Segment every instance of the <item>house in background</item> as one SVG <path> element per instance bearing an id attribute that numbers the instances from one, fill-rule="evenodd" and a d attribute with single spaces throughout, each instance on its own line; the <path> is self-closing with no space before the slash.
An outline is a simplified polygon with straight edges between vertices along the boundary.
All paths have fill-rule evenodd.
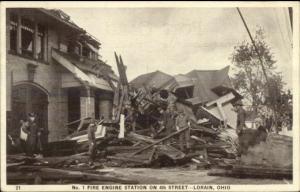
<path id="1" fill-rule="evenodd" d="M 66 126 L 67 123 L 86 117 L 94 117 L 98 118 L 103 115 L 107 119 L 111 118 L 112 108 L 113 89 L 119 79 L 113 72 L 110 66 L 101 60 L 98 53 L 100 48 L 101 43 L 95 38 L 71 21 L 70 17 L 60 10 L 56 9 L 30 8 L 8 8 L 6 11 L 6 79 L 7 84 L 6 88 L 7 92 L 6 98 L 7 122 L 7 133 L 18 138 L 21 119 L 25 120 L 28 112 L 35 112 L 38 116 L 38 126 L 48 129 L 49 133 L 48 137 L 50 141 L 56 141 L 63 137 L 78 126 L 74 123 L 71 127 Z"/>

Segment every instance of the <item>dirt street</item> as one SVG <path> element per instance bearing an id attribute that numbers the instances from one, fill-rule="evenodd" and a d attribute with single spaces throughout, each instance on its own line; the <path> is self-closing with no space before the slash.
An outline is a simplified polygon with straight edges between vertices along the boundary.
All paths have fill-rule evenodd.
<path id="1" fill-rule="evenodd" d="M 209 176 L 207 174 L 208 170 L 191 170 L 188 168 L 162 168 L 158 169 L 146 168 L 121 168 L 110 168 L 114 170 L 108 175 L 118 176 L 117 177 L 129 179 L 138 180 L 140 184 L 200 184 L 256 184 L 254 185 L 261 184 L 288 184 L 293 182 L 290 180 L 284 180 L 262 179 L 249 179 L 251 178 L 246 179 L 229 177 Z"/>

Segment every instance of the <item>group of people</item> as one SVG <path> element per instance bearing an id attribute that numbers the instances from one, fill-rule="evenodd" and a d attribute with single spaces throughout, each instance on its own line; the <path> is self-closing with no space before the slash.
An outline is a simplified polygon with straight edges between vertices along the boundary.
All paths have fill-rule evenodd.
<path id="1" fill-rule="evenodd" d="M 21 120 L 20 137 L 20 141 L 23 152 L 25 152 L 27 156 L 32 156 L 42 155 L 44 154 L 44 150 L 47 144 L 47 142 L 48 130 L 37 125 L 37 115 L 34 113 L 29 113 L 26 121 Z"/>

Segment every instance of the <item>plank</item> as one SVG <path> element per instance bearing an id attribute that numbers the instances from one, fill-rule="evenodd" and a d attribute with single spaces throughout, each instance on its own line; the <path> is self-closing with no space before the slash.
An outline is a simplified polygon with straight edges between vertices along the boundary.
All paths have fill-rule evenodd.
<path id="1" fill-rule="evenodd" d="M 125 136 L 129 139 L 135 140 L 136 141 L 140 141 L 148 143 L 153 143 L 157 141 L 158 140 L 155 140 L 150 137 L 142 135 L 132 132 L 129 133 Z"/>
<path id="2" fill-rule="evenodd" d="M 133 146 L 109 146 L 104 149 L 108 152 L 121 153 L 123 152 L 134 151 L 141 149 L 141 147 Z"/>
<path id="3" fill-rule="evenodd" d="M 206 140 L 205 140 L 193 135 L 191 135 L 191 139 L 192 139 L 199 142 L 203 144 L 206 144 L 207 143 Z"/>
<path id="4" fill-rule="evenodd" d="M 125 161 L 128 162 L 126 161 L 142 164 L 148 164 L 148 161 L 146 160 L 144 160 L 136 158 L 129 157 L 123 156 L 109 156 L 105 157 L 108 159 L 117 160 Z"/>
<path id="5" fill-rule="evenodd" d="M 177 135 L 182 132 L 190 128 L 188 127 L 185 128 L 180 130 L 176 132 L 172 133 L 169 135 L 149 145 L 143 148 L 132 154 L 132 156 L 136 155 L 152 147 L 153 146 L 158 144 L 162 142 L 175 136 L 176 135 Z"/>
<path id="6" fill-rule="evenodd" d="M 177 160 L 182 159 L 185 157 L 185 153 L 184 153 L 177 149 L 171 146 L 167 145 L 157 145 L 157 147 L 156 145 L 158 152 L 163 154 L 167 156 L 173 160 Z"/>
<path id="7" fill-rule="evenodd" d="M 191 131 L 197 131 L 205 133 L 212 135 L 217 135 L 218 133 L 218 132 L 210 128 L 209 128 L 199 125 L 192 123 L 191 126 L 192 127 Z"/>

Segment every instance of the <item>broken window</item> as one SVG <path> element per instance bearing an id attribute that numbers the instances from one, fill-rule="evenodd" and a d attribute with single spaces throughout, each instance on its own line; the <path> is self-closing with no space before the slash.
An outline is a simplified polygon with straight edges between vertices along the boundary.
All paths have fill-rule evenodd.
<path id="1" fill-rule="evenodd" d="M 44 60 L 45 56 L 44 54 L 45 46 L 44 40 L 45 36 L 45 27 L 39 24 L 38 25 L 38 29 L 37 44 L 36 51 L 38 58 L 39 59 Z"/>
<path id="2" fill-rule="evenodd" d="M 22 17 L 21 20 L 21 43 L 21 53 L 26 56 L 33 57 L 34 41 L 34 22 L 31 20 L 27 18 Z M 16 14 L 12 13 L 10 16 L 10 50 L 16 52 L 18 48 L 17 45 L 18 16 Z M 38 25 L 38 31 L 37 31 L 36 48 L 37 58 L 39 59 L 43 59 L 45 58 L 44 51 L 46 46 L 45 43 L 45 35 L 46 37 L 45 31 L 46 33 L 45 27 L 39 24 Z"/>
<path id="3" fill-rule="evenodd" d="M 22 54 L 28 56 L 32 57 L 33 55 L 33 40 L 34 26 L 32 21 L 28 19 L 24 18 L 22 18 L 21 21 L 22 26 L 21 33 L 21 46 Z"/>
<path id="4" fill-rule="evenodd" d="M 17 49 L 17 15 L 13 13 L 10 16 L 10 50 L 12 51 L 16 51 Z"/>

